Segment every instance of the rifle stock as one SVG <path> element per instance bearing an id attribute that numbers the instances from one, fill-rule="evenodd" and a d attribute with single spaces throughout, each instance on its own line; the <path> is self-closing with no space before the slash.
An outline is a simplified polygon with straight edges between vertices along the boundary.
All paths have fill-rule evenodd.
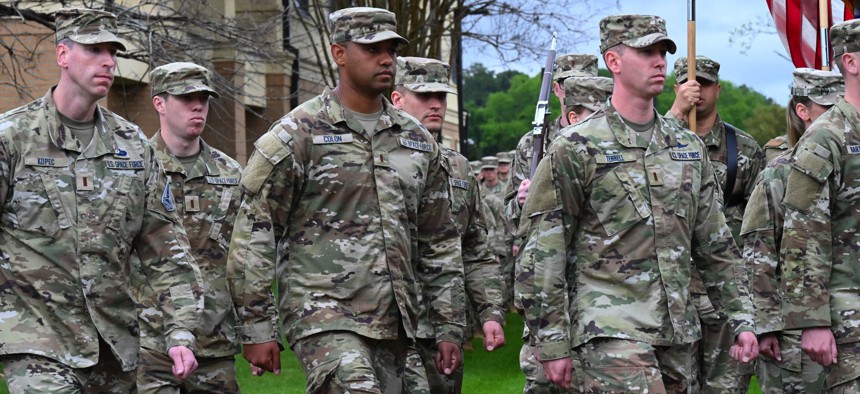
<path id="1" fill-rule="evenodd" d="M 532 131 L 533 139 L 533 154 L 529 178 L 532 178 L 538 165 L 544 154 L 543 149 L 544 141 L 548 128 L 548 123 L 547 119 L 550 113 L 549 106 L 549 96 L 552 84 L 552 76 L 556 53 L 556 33 L 553 34 L 550 48 L 548 52 L 542 78 L 540 94 L 537 103 L 534 119 L 532 123 L 533 127 Z"/>

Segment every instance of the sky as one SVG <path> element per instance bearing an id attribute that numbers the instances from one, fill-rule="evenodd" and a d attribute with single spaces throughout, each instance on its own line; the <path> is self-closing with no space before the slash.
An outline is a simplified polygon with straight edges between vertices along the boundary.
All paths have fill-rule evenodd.
<path id="1" fill-rule="evenodd" d="M 787 104 L 794 65 L 788 60 L 786 51 L 775 31 L 771 34 L 758 34 L 744 54 L 741 45 L 729 43 L 732 32 L 746 22 L 753 22 L 770 16 L 766 0 L 698 0 L 696 4 L 696 54 L 710 57 L 721 64 L 719 78 L 740 85 L 745 85 L 773 99 L 780 105 Z M 574 47 L 567 47 L 560 42 L 557 54 L 578 53 L 592 53 L 599 57 L 599 67 L 606 68 L 599 53 L 599 19 L 611 13 L 626 14 L 649 14 L 662 16 L 667 22 L 668 36 L 677 44 L 678 50 L 674 55 L 667 54 L 667 74 L 671 73 L 674 62 L 677 58 L 687 55 L 687 2 L 683 0 L 620 0 L 618 12 L 609 12 L 594 19 L 588 32 L 592 38 L 589 43 Z M 501 71 L 510 68 L 535 76 L 543 65 L 545 58 L 523 61 L 503 67 L 498 60 L 480 52 L 467 50 L 464 54 L 464 63 L 467 67 L 473 63 L 482 63 L 491 69 Z"/>

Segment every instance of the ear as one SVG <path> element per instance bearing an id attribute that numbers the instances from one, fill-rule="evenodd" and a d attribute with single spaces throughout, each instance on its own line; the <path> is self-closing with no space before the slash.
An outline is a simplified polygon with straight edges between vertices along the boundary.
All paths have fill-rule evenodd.
<path id="1" fill-rule="evenodd" d="M 810 120 L 811 116 L 809 112 L 809 108 L 805 105 L 800 103 L 797 103 L 794 109 L 799 118 L 800 118 L 805 122 Z"/>
<path id="2" fill-rule="evenodd" d="M 572 125 L 578 122 L 579 121 L 579 117 L 577 115 L 574 111 L 571 111 L 567 113 L 568 124 Z"/>
<path id="3" fill-rule="evenodd" d="M 70 48 L 63 44 L 59 44 L 56 48 L 57 64 L 62 68 L 67 68 L 69 63 L 68 59 Z"/>
<path id="4" fill-rule="evenodd" d="M 393 90 L 391 94 L 391 100 L 393 105 L 398 109 L 403 109 L 404 99 L 403 95 L 399 92 L 397 90 Z"/>
<path id="5" fill-rule="evenodd" d="M 721 86 L 718 82 L 716 85 L 716 98 L 718 99 L 720 96 L 721 90 Z"/>
<path id="6" fill-rule="evenodd" d="M 342 67 L 345 66 L 346 60 L 346 47 L 342 45 L 338 44 L 331 44 L 331 51 L 332 57 L 338 67 Z"/>
<path id="7" fill-rule="evenodd" d="M 556 97 L 563 101 L 564 96 L 564 92 L 563 88 L 557 81 L 553 81 L 553 91 Z"/>
<path id="8" fill-rule="evenodd" d="M 166 114 L 166 111 L 165 100 L 161 97 L 157 95 L 152 97 L 152 102 L 154 107 L 159 114 L 162 115 Z"/>
<path id="9" fill-rule="evenodd" d="M 606 65 L 608 70 L 615 74 L 620 73 L 621 69 L 621 62 L 620 55 L 615 51 L 611 50 L 607 50 L 607 51 L 604 55 L 604 61 Z"/>

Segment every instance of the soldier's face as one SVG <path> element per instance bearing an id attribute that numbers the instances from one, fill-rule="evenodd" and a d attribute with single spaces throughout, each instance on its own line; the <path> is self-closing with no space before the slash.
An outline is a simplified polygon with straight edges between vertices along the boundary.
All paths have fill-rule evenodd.
<path id="1" fill-rule="evenodd" d="M 333 54 L 339 67 L 343 67 L 340 83 L 348 86 L 361 94 L 372 95 L 382 94 L 392 87 L 395 75 L 398 41 L 392 39 L 385 41 L 369 44 L 363 44 L 352 42 L 333 46 L 343 48 L 342 52 L 333 47 Z"/>
<path id="2" fill-rule="evenodd" d="M 695 79 L 700 83 L 700 98 L 696 105 L 697 113 L 705 114 L 709 114 L 715 110 L 721 89 L 719 83 L 702 78 Z"/>
<path id="3" fill-rule="evenodd" d="M 497 169 L 495 168 L 487 168 L 481 170 L 482 177 L 484 181 L 486 181 L 490 183 L 494 183 L 497 179 Z"/>
<path id="4" fill-rule="evenodd" d="M 624 47 L 620 52 L 615 65 L 610 65 L 610 69 L 615 68 L 613 72 L 616 76 L 616 84 L 621 86 L 636 96 L 650 99 L 662 93 L 664 87 L 666 72 L 666 63 L 667 43 L 659 42 L 644 48 Z"/>
<path id="5" fill-rule="evenodd" d="M 156 96 L 153 101 L 155 107 L 161 118 L 162 133 L 169 133 L 178 138 L 185 140 L 192 140 L 201 136 L 205 127 L 208 116 L 209 104 L 209 94 L 205 92 L 196 92 L 182 95 L 168 95 L 162 101 L 160 96 Z"/>
<path id="6" fill-rule="evenodd" d="M 510 163 L 502 163 L 500 162 L 498 167 L 497 169 L 497 173 L 505 175 L 509 173 L 510 171 L 510 167 L 511 167 Z"/>
<path id="7" fill-rule="evenodd" d="M 444 119 L 447 108 L 447 92 L 415 92 L 405 89 L 399 89 L 403 92 L 395 91 L 392 95 L 392 100 L 394 105 L 420 121 L 430 132 L 435 134 L 441 132 L 444 123 Z"/>
<path id="8" fill-rule="evenodd" d="M 57 61 L 62 70 L 61 79 L 72 83 L 81 91 L 95 99 L 103 98 L 107 95 L 114 79 L 116 64 L 116 55 L 118 48 L 116 44 L 112 43 L 88 44 L 71 43 L 67 44 L 58 44 L 57 49 Z"/>

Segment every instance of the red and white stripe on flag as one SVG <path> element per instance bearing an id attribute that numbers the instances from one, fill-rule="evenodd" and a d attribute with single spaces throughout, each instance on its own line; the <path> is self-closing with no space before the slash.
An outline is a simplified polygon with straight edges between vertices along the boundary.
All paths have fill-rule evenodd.
<path id="1" fill-rule="evenodd" d="M 820 37 L 819 1 L 827 1 L 830 14 L 828 28 L 834 24 L 847 20 L 854 19 L 854 1 L 848 0 L 766 0 L 779 35 L 795 66 L 821 69 L 821 63 L 822 45 Z"/>

